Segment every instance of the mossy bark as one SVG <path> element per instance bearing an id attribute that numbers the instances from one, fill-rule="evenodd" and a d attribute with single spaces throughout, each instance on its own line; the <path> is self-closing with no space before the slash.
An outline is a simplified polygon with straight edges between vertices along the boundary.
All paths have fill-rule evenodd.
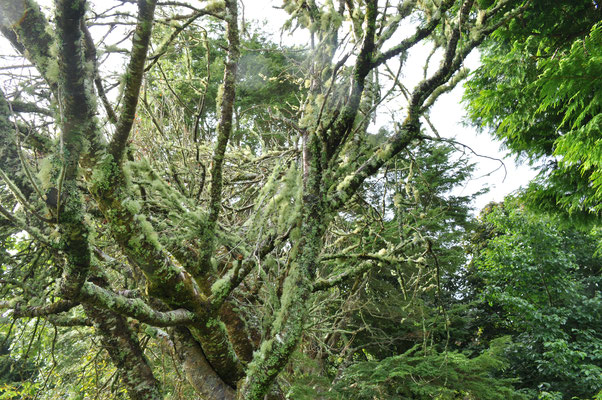
<path id="1" fill-rule="evenodd" d="M 219 313 L 219 317 L 225 324 L 228 336 L 232 344 L 233 349 L 240 360 L 246 363 L 252 362 L 253 353 L 255 349 L 245 322 L 232 302 L 226 301 L 222 306 Z"/>
<path id="2" fill-rule="evenodd" d="M 209 214 L 206 228 L 203 233 L 206 249 L 203 249 L 198 268 L 193 274 L 202 275 L 206 273 L 210 258 L 216 246 L 216 238 L 215 231 L 222 204 L 223 166 L 226 149 L 231 135 L 233 126 L 234 104 L 236 93 L 236 81 L 240 51 L 240 43 L 238 23 L 238 6 L 236 0 L 226 0 L 226 16 L 227 26 L 226 35 L 228 43 L 228 51 L 225 62 L 223 83 L 221 89 L 221 96 L 218 94 L 217 105 L 219 112 L 219 120 L 217 130 L 217 139 L 213 154 L 212 161 L 210 195 Z"/>
<path id="3" fill-rule="evenodd" d="M 128 324 L 126 318 L 107 310 L 94 307 L 90 305 L 84 305 L 85 312 L 92 320 L 103 345 L 115 366 L 119 369 L 122 379 L 128 392 L 128 396 L 133 400 L 159 400 L 164 398 L 159 383 L 153 374 L 148 361 L 141 348 L 137 337 Z"/>
<path id="4" fill-rule="evenodd" d="M 208 361 L 222 379 L 234 386 L 236 381 L 242 376 L 243 368 L 233 349 L 224 326 L 216 317 L 202 289 L 198 285 L 196 281 L 158 241 L 152 227 L 142 215 L 134 214 L 132 207 L 128 207 L 131 197 L 128 190 L 129 184 L 120 165 L 108 153 L 103 159 L 103 165 L 96 167 L 104 172 L 90 177 L 90 190 L 94 195 L 101 210 L 107 219 L 114 237 L 132 263 L 142 270 L 147 280 L 147 292 L 149 296 L 157 297 L 172 307 L 186 309 L 198 316 L 198 322 L 190 327 L 195 337 L 201 345 Z"/>
<path id="5" fill-rule="evenodd" d="M 7 33 L 10 41 L 17 50 L 24 54 L 25 57 L 34 64 L 55 95 L 57 94 L 57 84 L 56 79 L 50 72 L 51 64 L 55 58 L 49 53 L 54 42 L 48 22 L 41 10 L 39 5 L 34 0 L 16 0 L 12 1 L 4 1 L 0 2 L 0 23 L 3 33 Z"/>
<path id="6" fill-rule="evenodd" d="M 123 102 L 123 106 L 117 123 L 116 130 L 109 147 L 109 151 L 115 160 L 121 162 L 134 120 L 144 73 L 144 67 L 151 38 L 156 0 L 138 0 L 138 20 L 135 28 L 130 61 L 125 76 L 125 80 Z"/>
<path id="7" fill-rule="evenodd" d="M 0 167 L 5 174 L 11 178 L 25 198 L 26 200 L 33 191 L 32 185 L 28 182 L 27 177 L 21 167 L 17 146 L 15 127 L 10 120 L 11 113 L 9 105 L 3 93 L 0 89 Z"/>
<path id="8" fill-rule="evenodd" d="M 61 130 L 60 156 L 61 170 L 58 174 L 56 186 L 49 191 L 56 190 L 56 217 L 62 232 L 60 245 L 65 250 L 67 261 L 64 268 L 61 290 L 62 295 L 68 298 L 76 298 L 88 274 L 91 257 L 88 241 L 88 228 L 84 220 L 84 206 L 82 196 L 76 182 L 81 155 L 87 146 L 90 132 L 95 130 L 94 115 L 94 108 L 91 94 L 86 86 L 87 75 L 83 55 L 79 25 L 85 11 L 85 1 L 57 1 L 55 13 L 59 52 L 58 63 L 58 78 Z"/>

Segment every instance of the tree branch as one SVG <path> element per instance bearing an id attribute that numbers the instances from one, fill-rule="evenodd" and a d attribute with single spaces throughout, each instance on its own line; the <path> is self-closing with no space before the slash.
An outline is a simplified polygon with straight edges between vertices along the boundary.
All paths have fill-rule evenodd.
<path id="1" fill-rule="evenodd" d="M 193 313 L 184 309 L 179 309 L 163 312 L 154 309 L 141 299 L 137 298 L 129 298 L 115 293 L 94 284 L 90 282 L 86 282 L 81 289 L 79 297 L 80 300 L 97 308 L 104 308 L 125 316 L 131 317 L 153 326 L 173 326 L 190 324 L 194 322 L 198 322 L 198 317 Z"/>
<path id="2" fill-rule="evenodd" d="M 223 184 L 222 169 L 226 149 L 232 130 L 233 116 L 233 112 L 236 90 L 236 78 L 240 53 L 239 45 L 238 12 L 237 0 L 226 0 L 226 13 L 227 28 L 228 52 L 225 63 L 224 77 L 221 96 L 218 97 L 218 107 L 220 110 L 220 117 L 217 129 L 218 136 L 212 160 L 210 198 L 208 225 L 207 231 L 213 232 L 221 209 L 222 188 Z"/>
<path id="3" fill-rule="evenodd" d="M 414 34 L 410 37 L 405 39 L 400 43 L 392 48 L 376 56 L 372 62 L 371 68 L 375 68 L 392 58 L 408 50 L 432 33 L 441 21 L 446 11 L 454 4 L 454 0 L 446 0 L 440 6 L 437 11 L 425 25 L 417 28 Z"/>
<path id="4" fill-rule="evenodd" d="M 79 302 L 64 300 L 60 300 L 53 303 L 42 306 L 35 306 L 23 305 L 19 303 L 14 304 L 4 301 L 0 301 L 0 309 L 12 309 L 13 311 L 12 315 L 16 318 L 20 318 L 27 317 L 27 318 L 44 317 L 65 312 L 79 305 Z"/>
<path id="5" fill-rule="evenodd" d="M 361 49 L 354 67 L 349 100 L 345 105 L 333 126 L 330 134 L 327 138 L 327 159 L 330 159 L 336 152 L 339 147 L 346 139 L 353 127 L 353 124 L 357 115 L 362 94 L 364 90 L 366 77 L 373 67 L 372 64 L 372 59 L 375 48 L 376 21 L 378 12 L 376 1 L 366 1 L 366 7 L 365 22 L 366 26 Z"/>
<path id="6" fill-rule="evenodd" d="M 81 27 L 83 34 L 85 46 L 85 57 L 88 62 L 92 63 L 94 70 L 94 81 L 97 91 L 98 96 L 99 96 L 107 114 L 109 121 L 114 124 L 118 122 L 118 118 L 106 95 L 102 81 L 99 73 L 96 46 L 85 22 L 82 19 L 81 23 Z"/>
<path id="7" fill-rule="evenodd" d="M 88 306 L 84 306 L 86 313 L 94 323 L 94 327 L 100 336 L 102 344 L 108 353 L 114 365 L 119 369 L 130 399 L 135 400 L 158 400 L 163 399 L 160 385 L 154 375 L 137 336 L 124 317 L 106 310 Z"/>
<path id="8" fill-rule="evenodd" d="M 52 31 L 46 18 L 42 12 L 39 5 L 34 0 L 15 0 L 13 1 L 4 1 L 0 2 L 0 25 L 2 32 L 16 49 L 33 64 L 34 64 L 53 92 L 56 97 L 57 81 L 48 73 L 55 57 L 50 53 L 54 39 L 50 33 Z"/>
<path id="9" fill-rule="evenodd" d="M 323 278 L 317 279 L 314 283 L 312 287 L 312 291 L 315 292 L 327 289 L 338 285 L 351 278 L 361 275 L 369 270 L 374 267 L 374 262 L 363 262 L 358 265 L 354 268 L 348 269 L 344 272 L 327 278 Z"/>
<path id="10" fill-rule="evenodd" d="M 233 400 L 235 396 L 235 391 L 219 377 L 207 360 L 202 349 L 187 330 L 186 328 L 176 328 L 174 332 L 174 336 L 178 358 L 182 364 L 183 370 L 189 382 L 195 390 L 203 399 L 212 400 Z"/>
<path id="11" fill-rule="evenodd" d="M 41 114 L 47 116 L 53 116 L 53 112 L 45 108 L 42 108 L 33 103 L 29 103 L 20 101 L 11 101 L 9 103 L 11 108 L 13 112 L 20 113 L 34 113 Z"/>
<path id="12" fill-rule="evenodd" d="M 125 76 L 123 106 L 117 124 L 115 133 L 109 146 L 109 152 L 118 163 L 122 159 L 135 117 L 136 110 L 139 98 L 139 94 L 144 74 L 144 67 L 151 37 L 156 0 L 138 0 L 138 18 L 133 41 L 130 61 Z"/>

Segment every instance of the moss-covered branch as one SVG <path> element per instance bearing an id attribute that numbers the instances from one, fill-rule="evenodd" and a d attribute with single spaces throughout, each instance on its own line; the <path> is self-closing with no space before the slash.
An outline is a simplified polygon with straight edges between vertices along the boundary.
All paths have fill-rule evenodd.
<path id="1" fill-rule="evenodd" d="M 16 113 L 35 113 L 47 116 L 53 116 L 53 113 L 48 109 L 40 107 L 36 104 L 27 102 L 19 101 L 11 101 L 10 104 L 11 110 Z"/>
<path id="2" fill-rule="evenodd" d="M 61 229 L 61 246 L 65 251 L 66 259 L 61 286 L 62 296 L 69 298 L 76 297 L 87 276 L 90 264 L 91 255 L 88 243 L 88 229 L 84 219 L 84 209 L 82 196 L 76 182 L 80 159 L 89 143 L 90 132 L 96 130 L 94 118 L 95 106 L 87 87 L 88 74 L 85 65 L 81 41 L 82 37 L 80 26 L 85 10 L 85 0 L 73 1 L 61 0 L 56 2 L 55 12 L 58 51 L 58 80 L 60 109 L 61 147 L 58 159 L 62 169 L 56 175 L 56 186 L 50 189 L 47 201 L 53 208 Z M 53 204 L 48 202 L 54 198 Z"/>
<path id="3" fill-rule="evenodd" d="M 337 210 L 349 200 L 367 178 L 373 175 L 387 162 L 393 157 L 404 149 L 408 147 L 413 140 L 419 135 L 420 130 L 417 121 L 408 117 L 397 133 L 384 143 L 375 149 L 372 153 L 373 155 L 352 173 L 346 176 L 336 187 L 332 187 L 329 192 L 327 204 L 331 210 Z"/>
<path id="4" fill-rule="evenodd" d="M 123 156 L 134 120 L 144 73 L 144 67 L 149 46 L 152 30 L 156 0 L 138 0 L 138 19 L 133 39 L 130 61 L 125 76 L 123 103 L 122 109 L 117 124 L 116 130 L 109 147 L 109 151 L 115 160 L 120 161 Z"/>
<path id="5" fill-rule="evenodd" d="M 242 366 L 233 349 L 224 326 L 215 316 L 216 311 L 209 304 L 203 289 L 197 282 L 161 244 L 154 229 L 141 212 L 141 204 L 132 199 L 131 187 L 124 171 L 124 164 L 116 162 L 110 154 L 106 154 L 95 168 L 89 179 L 89 186 L 101 210 L 109 222 L 110 231 L 133 265 L 141 269 L 146 278 L 148 294 L 160 299 L 173 308 L 185 308 L 195 315 L 197 323 L 191 327 L 195 337 L 200 343 L 207 358 L 218 374 L 227 382 L 234 385 L 242 373 Z M 205 284 L 207 277 L 200 277 L 199 281 Z"/>
<path id="6" fill-rule="evenodd" d="M 129 298 L 118 294 L 96 285 L 90 282 L 86 282 L 83 286 L 80 292 L 79 299 L 84 302 L 94 306 L 94 307 L 107 309 L 119 314 L 136 319 L 147 324 L 155 326 L 173 326 L 190 324 L 197 321 L 197 316 L 193 313 L 184 309 L 178 309 L 170 311 L 159 311 L 154 309 L 140 298 Z"/>
<path id="7" fill-rule="evenodd" d="M 386 163 L 401 151 L 409 146 L 420 135 L 419 119 L 425 111 L 424 104 L 430 96 L 452 78 L 461 67 L 468 54 L 485 39 L 488 35 L 510 19 L 521 13 L 528 3 L 507 12 L 498 20 L 487 25 L 471 27 L 470 39 L 461 42 L 462 21 L 466 20 L 471 9 L 473 1 L 464 2 L 459 12 L 458 23 L 446 43 L 444 57 L 438 70 L 418 84 L 416 88 L 411 95 L 407 118 L 400 126 L 397 133 L 373 151 L 373 155 L 352 173 L 348 175 L 340 182 L 329 189 L 328 203 L 331 210 L 337 210 L 351 197 L 368 177 L 373 175 Z M 500 13 L 504 8 L 498 5 L 495 9 Z M 501 3 L 507 4 L 508 0 Z"/>
<path id="8" fill-rule="evenodd" d="M 164 398 L 159 383 L 154 376 L 152 370 L 135 333 L 128 324 L 126 318 L 107 310 L 86 305 L 83 309 L 93 322 L 96 331 L 100 336 L 103 346 L 109 354 L 113 363 L 120 371 L 130 399 L 135 400 L 159 400 Z"/>
<path id="9" fill-rule="evenodd" d="M 446 0 L 439 6 L 437 10 L 424 25 L 418 27 L 413 35 L 403 40 L 399 44 L 384 52 L 379 54 L 373 59 L 371 67 L 375 68 L 392 58 L 405 52 L 418 43 L 427 37 L 432 33 L 442 20 L 444 15 L 454 3 L 454 0 Z"/>
<path id="10" fill-rule="evenodd" d="M 85 55 L 86 61 L 92 64 L 93 70 L 94 81 L 98 96 L 103 104 L 109 120 L 113 124 L 117 123 L 118 118 L 106 95 L 102 81 L 98 69 L 97 51 L 91 34 L 86 24 L 82 19 L 81 26 L 84 39 L 85 49 Z"/>
<path id="11" fill-rule="evenodd" d="M 74 301 L 60 300 L 53 303 L 41 306 L 37 306 L 23 305 L 19 303 L 12 304 L 12 302 L 0 301 L 0 309 L 12 309 L 12 316 L 15 318 L 20 318 L 27 317 L 31 318 L 36 317 L 43 317 L 64 312 L 76 307 L 79 303 Z"/>
<path id="12" fill-rule="evenodd" d="M 307 314 L 307 302 L 311 293 L 311 280 L 315 276 L 323 243 L 327 212 L 324 201 L 323 170 L 324 155 L 322 151 L 322 144 L 317 134 L 312 133 L 304 143 L 304 178 L 303 183 L 301 239 L 296 243 L 298 254 L 292 263 L 284 282 L 280 303 L 280 307 L 275 316 L 269 339 L 264 341 L 250 364 L 245 378 L 237 394 L 237 399 L 254 400 L 263 399 L 276 377 L 285 366 L 302 337 Z"/>
<path id="13" fill-rule="evenodd" d="M 228 0 L 226 3 L 226 14 L 227 28 L 228 52 L 226 57 L 223 82 L 217 106 L 220 111 L 217 132 L 217 140 L 212 161 L 209 214 L 207 231 L 211 234 L 214 231 L 221 208 L 222 190 L 223 183 L 222 172 L 224 160 L 224 156 L 232 131 L 234 105 L 236 90 L 236 80 L 240 51 L 239 47 L 238 10 L 237 1 L 233 0 Z"/>
<path id="14" fill-rule="evenodd" d="M 353 78 L 351 84 L 351 92 L 347 102 L 341 111 L 330 132 L 325 132 L 319 135 L 326 137 L 326 156 L 328 160 L 337 152 L 345 141 L 351 131 L 358 112 L 362 95 L 364 90 L 366 77 L 373 67 L 372 62 L 373 55 L 375 48 L 376 22 L 378 12 L 377 7 L 377 1 L 367 1 L 364 22 L 366 26 L 362 43 L 353 72 Z"/>
<path id="15" fill-rule="evenodd" d="M 27 178 L 25 173 L 21 169 L 21 163 L 19 157 L 19 150 L 17 147 L 17 141 L 15 127 L 11 120 L 10 104 L 5 97 L 4 92 L 0 89 L 0 168 L 10 177 L 10 181 L 14 182 L 17 189 L 23 196 L 26 201 L 34 190 Z"/>
<path id="16" fill-rule="evenodd" d="M 169 47 L 182 31 L 183 31 L 195 21 L 199 18 L 205 15 L 212 15 L 218 17 L 223 18 L 223 9 L 221 13 L 219 13 L 214 10 L 198 10 L 189 18 L 182 24 L 175 27 L 171 34 L 163 41 L 159 45 L 152 55 L 148 57 L 150 61 L 146 67 L 145 66 L 145 71 L 149 71 L 159 60 L 166 52 Z M 208 8 L 213 6 L 211 4 Z"/>
<path id="17" fill-rule="evenodd" d="M 313 285 L 312 290 L 314 292 L 334 287 L 346 281 L 351 278 L 356 277 L 368 271 L 374 267 L 375 263 L 367 261 L 359 264 L 357 266 L 350 268 L 339 274 L 325 278 L 321 278 L 316 280 Z"/>
<path id="18" fill-rule="evenodd" d="M 3 33 L 12 44 L 19 51 L 33 64 L 34 64 L 51 89 L 56 95 L 57 83 L 56 78 L 52 72 L 52 67 L 55 57 L 50 53 L 54 39 L 50 33 L 52 31 L 46 18 L 42 12 L 39 5 L 34 0 L 16 0 L 12 1 L 4 1 L 0 2 L 0 24 Z"/>

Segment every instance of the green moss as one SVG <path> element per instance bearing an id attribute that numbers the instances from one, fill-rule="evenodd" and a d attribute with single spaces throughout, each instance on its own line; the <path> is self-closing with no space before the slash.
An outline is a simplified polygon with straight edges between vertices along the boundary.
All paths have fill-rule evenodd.
<path id="1" fill-rule="evenodd" d="M 230 278 L 231 277 L 227 276 L 214 282 L 212 286 L 211 287 L 211 291 L 212 295 L 218 298 L 221 298 L 225 296 L 230 289 L 231 285 L 230 282 Z"/>
<path id="2" fill-rule="evenodd" d="M 223 84 L 218 87 L 216 98 L 216 109 L 218 113 L 217 117 L 215 117 L 219 120 L 220 119 L 220 115 L 219 115 L 223 98 L 224 90 L 224 86 Z"/>
<path id="3" fill-rule="evenodd" d="M 141 210 L 142 209 L 142 205 L 141 201 L 137 200 L 130 199 L 126 199 L 123 203 L 124 207 L 132 214 L 134 215 L 138 214 Z"/>
<path id="4" fill-rule="evenodd" d="M 95 191 L 106 191 L 115 185 L 114 179 L 118 176 L 118 168 L 111 154 L 107 153 L 104 153 L 93 168 L 89 183 L 92 190 Z"/>
<path id="5" fill-rule="evenodd" d="M 223 11 L 225 8 L 225 2 L 222 0 L 210 0 L 205 7 L 205 9 L 209 12 L 214 12 Z"/>
<path id="6" fill-rule="evenodd" d="M 141 230 L 143 236 L 146 240 L 148 242 L 157 250 L 162 250 L 162 246 L 159 241 L 158 236 L 156 232 L 150 223 L 146 219 L 143 215 L 135 215 L 134 219 L 137 223 L 138 226 Z"/>

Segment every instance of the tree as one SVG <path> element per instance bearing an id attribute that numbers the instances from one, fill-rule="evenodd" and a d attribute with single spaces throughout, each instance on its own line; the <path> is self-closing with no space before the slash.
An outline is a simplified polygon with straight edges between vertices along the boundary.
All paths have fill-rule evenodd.
<path id="1" fill-rule="evenodd" d="M 24 249 L 7 265 L 2 307 L 12 310 L 13 318 L 45 318 L 57 325 L 92 324 L 120 379 L 130 399 L 162 399 L 170 382 L 160 383 L 145 345 L 150 335 L 174 350 L 178 369 L 202 399 L 241 399 L 282 398 L 282 383 L 276 382 L 307 330 L 310 299 L 362 274 L 379 261 L 338 263 L 335 268 L 326 263 L 337 237 L 353 235 L 356 197 L 399 154 L 432 139 L 420 127 L 432 104 L 466 75 L 462 65 L 468 54 L 499 28 L 509 25 L 530 6 L 530 1 L 404 1 L 395 6 L 374 1 L 284 1 L 291 28 L 308 30 L 312 41 L 307 48 L 282 50 L 245 36 L 237 1 L 210 2 L 199 8 L 187 3 L 139 0 L 135 7 L 127 2 L 88 4 L 82 0 L 57 0 L 47 13 L 32 0 L 22 0 L 0 3 L 0 29 L 18 55 L 28 60 L 25 76 L 13 69 L 0 97 L 2 236 L 7 238 L 21 235 Z M 402 67 L 410 48 L 428 43 L 441 63 L 427 66 L 424 79 L 413 88 L 405 88 L 398 75 L 382 73 Z M 242 56 L 248 43 L 249 51 L 275 63 L 265 80 L 286 91 L 276 104 L 254 89 L 258 73 L 245 74 Z M 380 105 L 397 92 L 408 96 L 386 140 L 370 143 L 371 121 Z M 131 38 L 131 50 L 125 50 L 124 67 L 114 77 L 110 72 L 120 61 L 109 62 Z M 341 250 L 351 259 L 360 260 L 363 256 L 351 248 Z M 404 37 L 400 27 L 413 20 L 413 31 Z M 378 257 L 397 256 L 384 247 Z M 394 88 L 383 93 L 382 82 L 389 82 Z M 175 82 L 182 76 L 189 84 Z"/>
<path id="2" fill-rule="evenodd" d="M 574 220 L 597 218 L 600 210 L 600 166 L 598 161 L 601 107 L 599 78 L 602 66 L 600 56 L 602 7 L 598 1 L 563 2 L 535 1 L 522 18 L 491 36 L 484 47 L 481 66 L 477 69 L 467 84 L 466 98 L 472 122 L 489 131 L 503 142 L 514 154 L 527 160 L 541 171 L 528 192 L 532 204 L 547 211 L 557 213 L 560 209 L 571 215 Z"/>
<path id="3" fill-rule="evenodd" d="M 556 398 L 560 399 L 591 398 L 602 390 L 602 362 L 599 349 L 602 339 L 597 327 L 602 309 L 600 295 L 600 260 L 596 250 L 600 240 L 598 228 L 588 232 L 559 228 L 553 219 L 526 211 L 516 199 L 509 198 L 502 204 L 493 204 L 482 213 L 484 235 L 477 236 L 475 257 L 470 270 L 472 286 L 477 293 L 476 309 L 482 309 L 484 318 L 475 318 L 480 334 L 478 338 L 484 344 L 501 333 L 511 335 L 512 343 L 507 349 L 511 370 L 520 380 L 517 386 L 532 398 Z"/>

